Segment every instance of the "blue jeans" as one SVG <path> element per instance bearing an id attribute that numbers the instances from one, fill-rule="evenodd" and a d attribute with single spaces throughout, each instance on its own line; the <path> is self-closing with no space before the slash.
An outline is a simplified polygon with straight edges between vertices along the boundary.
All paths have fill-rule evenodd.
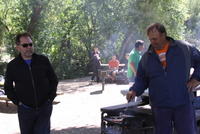
<path id="1" fill-rule="evenodd" d="M 178 134 L 197 134 L 197 129 L 195 117 L 194 109 L 191 103 L 186 105 L 181 106 L 174 108 L 162 108 L 152 107 L 154 117 L 155 125 L 155 134 L 172 134 L 174 128 L 177 133 Z"/>
<path id="2" fill-rule="evenodd" d="M 46 102 L 44 105 L 37 109 L 37 110 L 27 106 L 23 104 L 19 106 L 18 107 L 18 116 L 20 128 L 21 134 L 50 134 L 50 118 L 52 111 L 52 103 L 50 102 Z"/>

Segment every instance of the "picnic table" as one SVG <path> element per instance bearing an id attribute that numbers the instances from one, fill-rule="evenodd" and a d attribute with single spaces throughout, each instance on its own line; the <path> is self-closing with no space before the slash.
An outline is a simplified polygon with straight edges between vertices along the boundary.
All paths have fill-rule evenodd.
<path id="1" fill-rule="evenodd" d="M 8 102 L 10 101 L 7 97 L 6 95 L 1 95 L 0 98 L 0 100 L 2 100 L 6 102 L 6 106 L 8 106 Z"/>
<path id="2" fill-rule="evenodd" d="M 11 100 L 6 97 L 8 96 L 6 96 L 2 86 L 0 88 L 1 88 L 0 91 L 0 99 L 1 101 L 5 101 L 6 102 L 6 106 L 8 106 L 8 102 Z"/>
<path id="3" fill-rule="evenodd" d="M 109 67 L 109 64 L 101 64 L 101 67 Z M 119 67 L 124 67 L 126 65 L 124 64 L 119 64 Z"/>
<path id="4" fill-rule="evenodd" d="M 101 69 L 99 69 L 99 75 L 102 81 L 102 91 L 104 91 L 105 87 L 105 80 L 106 76 L 110 73 L 108 72 L 111 72 L 111 69 L 109 69 L 109 64 L 101 64 Z M 124 64 L 119 64 L 119 67 L 123 67 L 126 65 Z"/>

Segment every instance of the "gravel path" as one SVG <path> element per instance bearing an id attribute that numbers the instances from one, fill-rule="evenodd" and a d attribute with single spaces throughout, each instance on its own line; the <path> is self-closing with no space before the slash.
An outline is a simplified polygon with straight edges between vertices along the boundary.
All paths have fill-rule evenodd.
<path id="1" fill-rule="evenodd" d="M 126 103 L 125 96 L 121 95 L 120 90 L 127 89 L 131 86 L 130 85 L 126 85 L 106 84 L 103 92 L 100 91 L 102 86 L 100 83 L 91 85 L 89 83 L 89 78 L 82 78 L 80 79 L 68 80 L 59 82 L 58 91 L 64 94 L 56 96 L 55 102 L 59 102 L 53 106 L 54 107 L 51 119 L 51 124 L 52 134 L 100 134 L 100 129 L 101 115 L 100 108 L 113 105 L 119 104 Z M 17 115 L 15 106 L 9 103 L 9 107 L 6 107 L 5 103 L 0 102 L 0 134 L 19 134 L 19 129 Z"/>

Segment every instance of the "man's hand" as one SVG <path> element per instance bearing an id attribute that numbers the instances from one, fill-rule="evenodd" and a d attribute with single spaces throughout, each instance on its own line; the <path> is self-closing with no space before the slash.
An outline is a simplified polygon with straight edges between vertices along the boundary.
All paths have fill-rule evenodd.
<path id="1" fill-rule="evenodd" d="M 136 96 L 136 92 L 134 91 L 129 91 L 126 96 L 127 101 L 129 102 Z"/>
<path id="2" fill-rule="evenodd" d="M 200 81 L 198 81 L 195 79 L 191 79 L 187 84 L 188 90 L 191 91 L 197 86 L 200 84 Z"/>

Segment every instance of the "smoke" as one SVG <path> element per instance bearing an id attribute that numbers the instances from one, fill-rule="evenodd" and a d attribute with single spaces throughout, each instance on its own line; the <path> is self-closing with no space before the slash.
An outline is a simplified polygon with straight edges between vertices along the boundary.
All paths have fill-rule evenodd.
<path id="1" fill-rule="evenodd" d="M 117 58 L 121 61 L 125 60 L 125 55 L 126 53 L 130 53 L 133 48 L 134 50 L 134 47 L 135 41 L 139 39 L 144 40 L 144 37 L 141 36 L 137 30 L 131 30 L 129 29 L 125 26 L 123 29 L 117 32 L 116 32 L 110 36 L 110 38 L 103 43 L 104 49 L 102 49 L 102 58 L 107 60 L 104 61 L 107 62 L 111 59 L 111 58 L 113 55 L 117 55 Z M 146 44 L 148 44 L 147 42 Z"/>
<path id="2" fill-rule="evenodd" d="M 186 22 L 187 29 L 186 32 L 185 36 L 186 40 L 199 49 L 200 49 L 200 21 L 199 19 L 195 21 L 194 22 L 194 18 L 192 18 L 187 21 Z"/>
<path id="3" fill-rule="evenodd" d="M 118 54 L 117 53 L 116 49 L 117 51 L 117 41 L 119 38 L 119 34 L 115 33 L 111 35 L 109 39 L 105 41 L 103 47 L 104 45 L 104 50 L 102 51 L 103 55 L 103 59 L 104 58 L 108 59 L 114 55 Z"/>
<path id="4" fill-rule="evenodd" d="M 97 39 L 96 43 L 100 43 L 101 41 L 101 44 L 99 44 L 99 48 L 101 51 L 101 59 L 104 59 L 105 64 L 114 55 L 118 55 L 118 57 L 121 61 L 124 57 L 125 53 L 129 53 L 134 47 L 135 41 L 139 39 L 141 40 L 145 40 L 146 42 L 146 37 L 144 37 L 145 30 L 146 29 L 142 30 L 141 25 L 141 20 L 144 13 L 142 10 L 139 10 L 138 5 L 142 4 L 140 3 L 145 3 L 145 1 L 110 1 L 104 0 L 100 1 L 90 0 L 92 1 L 88 1 L 87 5 L 85 5 L 85 9 L 90 16 L 92 16 L 93 21 L 91 22 L 95 22 L 95 26 L 98 26 L 98 37 L 101 37 Z M 138 30 L 140 29 L 141 31 Z"/>

